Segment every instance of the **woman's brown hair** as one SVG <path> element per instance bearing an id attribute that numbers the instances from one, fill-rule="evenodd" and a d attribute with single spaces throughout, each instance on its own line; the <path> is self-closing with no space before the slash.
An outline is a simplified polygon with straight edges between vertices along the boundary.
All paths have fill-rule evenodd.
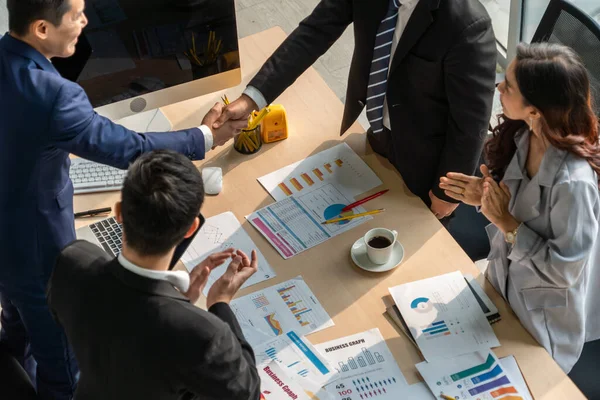
<path id="1" fill-rule="evenodd" d="M 565 150 L 585 159 L 600 177 L 599 121 L 593 110 L 589 76 L 581 60 L 573 50 L 565 46 L 545 43 L 527 44 L 518 45 L 515 67 L 515 73 L 517 84 L 526 103 L 536 108 L 541 114 L 541 131 L 548 142 L 556 148 Z M 492 174 L 497 180 L 501 180 L 516 150 L 514 136 L 528 125 L 523 121 L 510 120 L 503 113 L 499 118 L 500 124 L 494 128 L 492 137 L 485 145 L 486 160 Z"/>

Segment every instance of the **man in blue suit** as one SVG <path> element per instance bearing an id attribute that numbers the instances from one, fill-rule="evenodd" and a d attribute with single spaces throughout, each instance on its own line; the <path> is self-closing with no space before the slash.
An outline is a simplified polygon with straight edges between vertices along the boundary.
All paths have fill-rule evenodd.
<path id="1" fill-rule="evenodd" d="M 75 239 L 73 208 L 73 186 L 69 178 L 69 153 L 124 169 L 140 154 L 156 149 L 172 149 L 194 160 L 204 159 L 205 151 L 230 139 L 246 123 L 237 121 L 221 129 L 209 129 L 220 115 L 222 109 L 217 105 L 206 116 L 201 127 L 176 132 L 139 134 L 128 130 L 96 114 L 81 87 L 61 77 L 49 61 L 54 57 L 68 57 L 74 53 L 77 39 L 87 22 L 84 12 L 84 0 L 8 0 L 10 33 L 0 38 L 0 255 L 0 299 L 2 307 L 0 341 L 25 367 L 37 387 L 38 396 L 42 399 L 71 399 L 77 382 L 78 368 L 63 331 L 54 323 L 46 303 L 46 286 L 59 251 Z"/>

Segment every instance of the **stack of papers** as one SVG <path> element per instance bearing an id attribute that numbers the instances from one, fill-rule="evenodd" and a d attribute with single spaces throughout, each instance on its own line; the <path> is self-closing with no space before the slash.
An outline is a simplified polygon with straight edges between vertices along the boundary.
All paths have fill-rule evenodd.
<path id="1" fill-rule="evenodd" d="M 426 360 L 431 361 L 443 358 L 451 358 L 476 351 L 483 351 L 500 346 L 500 344 L 479 304 L 461 273 L 457 272 L 443 275 L 390 288 L 390 292 L 411 335 Z"/>
<path id="2" fill-rule="evenodd" d="M 501 317 L 496 307 L 486 294 L 481 286 L 473 277 L 473 276 L 465 273 L 464 278 L 474 297 L 484 313 L 490 324 L 493 324 L 500 321 Z M 386 312 L 390 319 L 394 322 L 397 327 L 411 342 L 420 352 L 419 346 L 417 344 L 400 311 L 396 305 L 387 307 Z"/>
<path id="3" fill-rule="evenodd" d="M 423 351 L 427 361 L 416 366 L 426 382 L 409 386 L 379 330 L 375 329 L 314 345 L 304 335 L 332 326 L 333 322 L 302 278 L 298 277 L 288 281 L 237 299 L 232 302 L 232 308 L 249 343 L 253 347 L 261 380 L 261 399 L 347 400 L 386 399 L 428 400 L 438 398 L 442 394 L 459 399 L 493 400 L 497 399 L 532 400 L 515 359 L 511 357 L 500 360 L 488 349 L 498 343 L 485 314 L 497 314 L 497 310 L 474 281 L 456 272 L 450 274 L 407 284 L 390 289 L 406 332 Z M 475 299 L 483 294 L 484 298 Z"/>
<path id="4" fill-rule="evenodd" d="M 501 361 L 489 350 L 500 345 L 490 325 L 501 319 L 498 310 L 472 276 L 463 276 L 459 271 L 443 275 L 390 288 L 390 292 L 396 304 L 387 309 L 387 313 L 400 329 L 420 351 L 426 361 L 416 365 L 431 392 L 425 395 L 423 385 L 411 387 L 412 392 L 406 398 L 440 398 L 442 394 L 449 398 L 483 400 L 507 399 L 516 400 L 532 400 L 514 357 L 509 357 Z"/>
<path id="5" fill-rule="evenodd" d="M 305 394 L 311 399 L 365 399 L 376 397 L 381 400 L 403 398 L 409 390 L 406 381 L 379 330 L 375 329 L 313 346 L 304 335 L 333 326 L 333 322 L 301 276 L 288 281 L 234 300 L 230 305 L 238 320 L 246 338 L 253 348 L 263 381 L 263 398 L 285 399 L 279 390 L 287 385 L 299 400 Z M 279 389 L 273 386 L 274 382 L 284 383 Z M 304 390 L 299 396 L 298 389 Z"/>
<path id="6" fill-rule="evenodd" d="M 408 386 L 386 343 L 378 329 L 368 331 L 324 343 L 313 347 L 307 339 L 290 332 L 278 338 L 254 347 L 259 371 L 268 375 L 263 378 L 263 397 L 270 399 L 269 394 L 276 392 L 270 386 L 274 379 L 272 372 L 277 370 L 278 379 L 291 387 L 301 388 L 310 399 L 326 399 L 347 400 L 376 398 L 380 400 L 406 398 L 424 399 L 421 397 L 410 397 L 411 393 L 417 395 L 424 393 L 430 393 L 426 387 Z M 287 397 L 271 397 L 281 399 Z"/>
<path id="7" fill-rule="evenodd" d="M 366 163 L 346 144 L 343 143 L 262 177 L 258 180 L 277 202 L 253 213 L 246 218 L 273 246 L 283 258 L 287 259 L 326 241 L 363 223 L 372 217 L 363 217 L 332 224 L 321 225 L 324 221 L 339 217 L 343 208 L 354 202 L 356 197 L 382 184 L 382 182 Z M 364 208 L 358 207 L 343 216 L 365 212 Z"/>

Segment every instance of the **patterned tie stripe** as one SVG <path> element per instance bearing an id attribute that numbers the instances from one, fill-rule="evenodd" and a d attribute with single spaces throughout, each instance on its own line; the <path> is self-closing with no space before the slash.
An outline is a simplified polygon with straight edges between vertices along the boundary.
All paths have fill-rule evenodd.
<path id="1" fill-rule="evenodd" d="M 376 37 L 373 57 L 370 72 L 366 103 L 367 107 L 367 116 L 371 125 L 373 132 L 376 133 L 383 131 L 383 108 L 385 96 L 387 89 L 387 81 L 390 62 L 393 39 L 398 16 L 399 0 L 390 0 L 390 6 L 387 14 L 381 22 Z"/>

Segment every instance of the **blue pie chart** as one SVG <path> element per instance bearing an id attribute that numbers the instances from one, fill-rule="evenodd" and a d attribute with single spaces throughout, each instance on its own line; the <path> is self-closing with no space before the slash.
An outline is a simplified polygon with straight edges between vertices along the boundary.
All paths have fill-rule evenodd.
<path id="1" fill-rule="evenodd" d="M 414 299 L 411 303 L 411 308 L 415 311 L 421 313 L 426 313 L 432 310 L 433 306 L 429 299 L 425 297 L 421 297 Z"/>
<path id="2" fill-rule="evenodd" d="M 343 208 L 347 206 L 343 204 L 334 204 L 327 207 L 324 212 L 324 218 L 327 220 L 341 217 L 341 213 Z M 347 224 L 351 221 L 347 220 L 345 221 L 338 222 L 339 225 Z"/>

